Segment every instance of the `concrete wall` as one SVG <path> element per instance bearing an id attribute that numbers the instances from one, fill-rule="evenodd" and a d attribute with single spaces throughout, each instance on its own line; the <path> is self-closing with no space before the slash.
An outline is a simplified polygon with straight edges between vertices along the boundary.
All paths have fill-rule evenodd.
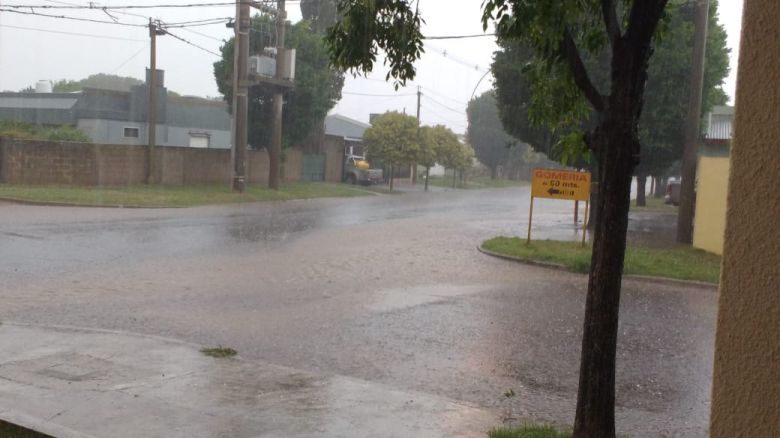
<path id="1" fill-rule="evenodd" d="M 0 138 L 0 182 L 16 184 L 111 185 L 141 184 L 145 181 L 147 161 L 147 147 L 134 145 L 114 145 L 68 142 L 46 142 Z M 232 176 L 231 155 L 228 149 L 201 149 L 185 147 L 161 147 L 155 149 L 157 180 L 165 184 L 183 184 L 230 183 Z M 250 150 L 247 155 L 249 181 L 255 183 L 266 183 L 268 176 L 268 157 L 266 152 Z M 297 150 L 286 150 L 283 171 L 284 181 L 297 181 L 301 179 L 302 163 L 302 153 Z"/>
<path id="2" fill-rule="evenodd" d="M 780 305 L 780 232 L 777 227 L 780 210 L 780 190 L 776 189 L 780 160 L 780 38 L 777 25 L 780 21 L 780 3 L 776 0 L 751 0 L 744 2 L 741 45 L 737 79 L 736 108 L 731 155 L 728 201 L 715 350 L 710 434 L 716 438 L 751 437 L 780 437 Z"/>
<path id="3" fill-rule="evenodd" d="M 322 149 L 325 156 L 325 166 L 324 181 L 326 182 L 337 183 L 342 182 L 344 161 L 344 142 L 342 137 L 326 135 L 324 138 L 322 145 Z"/>
<path id="4" fill-rule="evenodd" d="M 726 205 L 728 185 L 729 165 L 729 157 L 712 157 L 702 156 L 699 160 L 697 173 L 698 179 L 696 198 L 696 207 L 693 240 L 693 246 L 717 254 L 723 254 L 723 246 L 726 216 Z"/>

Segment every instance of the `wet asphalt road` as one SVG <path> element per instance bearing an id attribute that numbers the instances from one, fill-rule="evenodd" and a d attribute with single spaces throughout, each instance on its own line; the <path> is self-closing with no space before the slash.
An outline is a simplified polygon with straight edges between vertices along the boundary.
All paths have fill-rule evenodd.
<path id="1" fill-rule="evenodd" d="M 431 393 L 492 410 L 507 419 L 535 419 L 569 425 L 573 419 L 586 280 L 584 276 L 517 264 L 485 256 L 474 249 L 480 241 L 498 234 L 524 235 L 527 222 L 528 188 L 268 203 L 169 210 L 66 208 L 0 204 L 0 319 L 11 321 L 113 329 L 164 336 L 208 345 L 217 344 L 235 347 L 241 356 L 322 374 L 351 376 L 403 389 Z M 628 280 L 624 282 L 618 357 L 618 430 L 626 436 L 706 436 L 717 298 L 714 289 Z M 569 204 L 537 200 L 533 236 L 577 239 Z M 651 218 L 637 214 L 631 223 L 636 235 L 646 234 Z"/>

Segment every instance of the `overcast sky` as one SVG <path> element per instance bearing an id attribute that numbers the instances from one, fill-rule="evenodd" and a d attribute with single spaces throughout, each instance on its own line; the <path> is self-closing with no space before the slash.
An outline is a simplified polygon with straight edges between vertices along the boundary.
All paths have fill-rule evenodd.
<path id="1" fill-rule="evenodd" d="M 147 28 L 83 22 L 0 12 L 0 90 L 15 91 L 34 84 L 37 80 L 80 79 L 95 73 L 110 73 L 141 78 L 149 61 L 149 41 Z M 418 76 L 414 83 L 396 91 L 384 79 L 385 72 L 380 63 L 368 78 L 347 78 L 343 97 L 333 111 L 366 122 L 370 113 L 397 110 L 415 114 L 417 86 L 423 91 L 421 118 L 424 124 L 446 124 L 457 132 L 464 132 L 466 124 L 465 107 L 475 89 L 477 94 L 491 88 L 491 76 L 487 73 L 496 45 L 491 37 L 431 41 L 425 43 L 426 53 L 417 64 Z M 218 96 L 211 64 L 219 58 L 207 51 L 218 52 L 222 40 L 232 37 L 232 30 L 218 24 L 170 31 L 178 36 L 200 46 L 205 50 L 194 47 L 169 36 L 158 37 L 158 68 L 166 70 L 165 81 L 168 88 L 182 94 L 204 96 Z M 421 13 L 425 20 L 424 35 L 429 36 L 477 34 L 483 31 L 479 19 L 482 0 L 420 0 Z M 33 9 L 37 12 L 145 25 L 148 14 L 169 23 L 232 16 L 235 10 L 232 6 L 211 7 L 131 10 L 129 15 L 112 12 L 113 18 L 101 11 Z M 742 7 L 742 0 L 720 0 L 719 19 L 728 32 L 728 45 L 731 49 L 731 73 L 725 84 L 726 93 L 733 99 Z M 98 5 L 145 5 L 203 3 L 213 0 L 105 0 Z M 4 0 L 0 4 L 51 5 L 61 4 L 88 5 L 86 0 Z M 289 18 L 296 22 L 300 18 L 299 1 L 288 1 Z"/>

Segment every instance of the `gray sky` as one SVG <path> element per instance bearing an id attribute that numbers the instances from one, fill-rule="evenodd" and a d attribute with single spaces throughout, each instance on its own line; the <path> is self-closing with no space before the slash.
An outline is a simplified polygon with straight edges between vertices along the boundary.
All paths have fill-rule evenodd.
<path id="1" fill-rule="evenodd" d="M 0 90 L 17 90 L 34 84 L 39 79 L 80 79 L 95 73 L 110 73 L 141 78 L 150 58 L 147 28 L 81 22 L 0 12 Z M 465 107 L 474 90 L 479 94 L 491 87 L 491 75 L 486 75 L 496 45 L 490 37 L 426 42 L 426 53 L 417 64 L 418 78 L 406 88 L 395 91 L 392 85 L 384 82 L 385 70 L 380 63 L 368 78 L 347 78 L 344 95 L 333 111 L 366 122 L 369 113 L 397 110 L 415 114 L 417 85 L 423 92 L 421 119 L 424 124 L 445 124 L 457 132 L 464 132 L 466 124 Z M 211 65 L 217 60 L 216 56 L 167 36 L 158 37 L 158 68 L 166 70 L 166 87 L 183 94 L 205 96 L 218 96 Z M 426 23 L 424 30 L 425 36 L 477 34 L 483 31 L 479 20 L 482 0 L 420 0 L 420 8 Z M 742 0 L 720 0 L 719 20 L 726 27 L 731 55 L 731 73 L 725 84 L 726 93 L 733 99 L 742 5 Z M 234 6 L 133 10 L 129 12 L 161 19 L 170 23 L 234 15 Z M 222 40 L 232 37 L 232 30 L 219 24 L 171 31 L 178 36 L 213 52 L 218 52 Z M 143 5 L 202 3 L 213 0 L 104 0 L 100 5 Z M 109 20 L 113 19 L 101 11 L 36 9 L 37 12 Z M 86 0 L 2 0 L 3 4 L 51 5 L 62 3 L 86 5 Z M 147 19 L 137 16 L 112 13 L 116 19 L 124 23 L 145 24 Z M 300 18 L 299 2 L 291 0 L 288 4 L 289 16 L 294 22 Z M 352 93 L 380 95 L 367 96 Z"/>

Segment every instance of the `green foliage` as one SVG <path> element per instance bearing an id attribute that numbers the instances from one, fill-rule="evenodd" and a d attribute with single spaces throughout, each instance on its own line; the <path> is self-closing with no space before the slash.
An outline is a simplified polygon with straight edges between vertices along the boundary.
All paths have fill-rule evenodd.
<path id="1" fill-rule="evenodd" d="M 519 426 L 506 428 L 496 428 L 488 432 L 488 437 L 491 438 L 569 438 L 573 435 L 569 432 L 562 432 L 551 426 L 527 424 Z"/>
<path id="2" fill-rule="evenodd" d="M 21 122 L 9 121 L 0 121 L 0 137 L 35 140 L 58 141 L 91 142 L 90 137 L 82 131 L 75 127 L 68 125 L 39 125 Z"/>
<path id="3" fill-rule="evenodd" d="M 495 177 L 497 167 L 507 163 L 511 148 L 517 146 L 517 141 L 505 132 L 499 117 L 495 91 L 488 91 L 469 102 L 467 110 L 468 122 L 467 137 L 475 152 L 477 158 L 486 166 L 491 169 L 491 175 Z"/>
<path id="4" fill-rule="evenodd" d="M 388 112 L 375 119 L 372 125 L 364 133 L 364 143 L 368 159 L 378 159 L 387 164 L 394 165 L 409 164 L 417 160 L 421 150 L 420 142 L 419 123 L 415 117 L 396 112 Z"/>
<path id="5" fill-rule="evenodd" d="M 337 11 L 337 0 L 301 0 L 300 7 L 303 19 L 309 21 L 314 32 L 322 34 L 327 29 L 336 23 Z"/>
<path id="6" fill-rule="evenodd" d="M 207 348 L 205 347 L 200 350 L 204 355 L 216 358 L 223 358 L 232 357 L 238 354 L 235 349 L 228 347 L 219 346 L 215 347 Z"/>
<path id="7" fill-rule="evenodd" d="M 88 76 L 87 78 L 75 81 L 65 79 L 54 82 L 52 88 L 54 92 L 75 92 L 83 90 L 85 88 L 91 88 L 104 89 L 118 91 L 129 91 L 133 86 L 142 85 L 143 81 L 135 78 L 100 73 Z"/>
<path id="8" fill-rule="evenodd" d="M 569 164 L 579 156 L 589 157 L 581 134 L 593 128 L 593 111 L 582 105 L 584 99 L 569 94 L 578 92 L 569 79 L 548 75 L 559 67 L 548 67 L 546 62 L 539 62 L 533 49 L 526 43 L 520 43 L 515 40 L 504 40 L 494 57 L 493 70 L 496 80 L 496 91 L 500 115 L 506 130 L 515 137 L 532 145 L 536 150 L 547 154 L 550 158 Z M 669 7 L 663 29 L 656 38 L 655 51 L 648 64 L 648 78 L 645 102 L 639 122 L 639 137 L 643 149 L 638 172 L 661 173 L 681 156 L 684 139 L 684 125 L 689 94 L 688 87 L 693 41 L 693 9 L 686 3 L 676 2 Z M 717 1 L 712 1 L 710 10 L 702 112 L 706 113 L 713 105 L 725 103 L 725 94 L 720 86 L 728 73 L 728 52 L 724 27 L 717 22 Z M 609 86 L 609 60 L 605 51 L 589 53 L 584 60 L 597 87 L 603 90 Z M 560 112 L 560 108 L 576 108 L 576 110 Z"/>
<path id="9" fill-rule="evenodd" d="M 643 149 L 637 172 L 648 174 L 664 174 L 673 162 L 682 158 L 685 138 L 685 125 L 689 96 L 689 82 L 694 30 L 694 10 L 688 4 L 670 8 L 664 32 L 658 37 L 654 55 L 649 64 L 645 104 L 639 124 L 639 136 Z M 715 105 L 725 104 L 725 93 L 721 87 L 729 71 L 728 62 L 729 50 L 726 46 L 726 33 L 722 25 L 717 22 L 718 1 L 711 1 L 710 7 L 702 100 L 702 114 L 706 114 Z"/>
<path id="10" fill-rule="evenodd" d="M 406 81 L 414 79 L 416 72 L 413 63 L 423 54 L 422 41 L 423 36 L 420 31 L 421 21 L 417 9 L 412 7 L 412 1 L 406 0 L 340 0 L 338 6 L 338 15 L 342 18 L 328 30 L 326 38 L 331 61 L 337 67 L 357 73 L 367 73 L 372 71 L 376 58 L 380 51 L 384 53 L 390 69 L 386 78 L 395 78 L 395 88 L 405 85 Z"/>
<path id="11" fill-rule="evenodd" d="M 293 24 L 287 23 L 285 46 L 297 50 L 295 88 L 285 94 L 285 102 L 283 116 L 283 144 L 287 147 L 300 144 L 313 132 L 320 130 L 327 114 L 341 97 L 341 92 L 344 82 L 343 73 L 331 67 L 322 37 L 312 31 L 309 21 L 303 21 Z M 255 150 L 271 144 L 273 114 L 273 87 L 261 84 L 250 88 L 249 103 L 249 143 Z M 234 39 L 230 38 L 221 49 L 222 59 L 214 64 L 214 73 L 218 88 L 228 103 L 232 103 L 232 83 Z M 255 16 L 252 20 L 251 25 L 253 30 L 250 34 L 250 53 L 261 53 L 263 48 L 274 45 L 275 26 L 271 18 L 264 16 Z"/>
<path id="12" fill-rule="evenodd" d="M 460 158 L 461 150 L 461 144 L 455 133 L 445 126 L 441 125 L 432 126 L 423 126 L 420 131 L 420 139 L 421 147 L 415 162 L 426 167 L 431 167 L 437 163 L 444 165 L 457 162 Z"/>

